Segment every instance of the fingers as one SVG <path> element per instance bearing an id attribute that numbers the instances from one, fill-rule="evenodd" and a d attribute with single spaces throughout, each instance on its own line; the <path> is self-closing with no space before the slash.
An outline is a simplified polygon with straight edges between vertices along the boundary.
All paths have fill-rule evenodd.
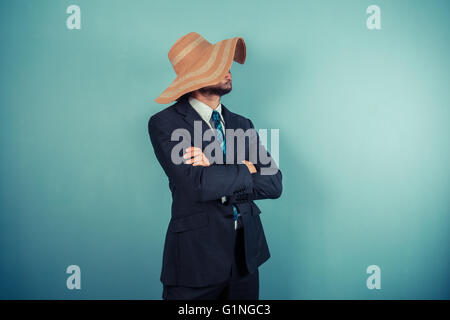
<path id="1" fill-rule="evenodd" d="M 198 147 L 191 147 L 193 146 L 186 148 L 185 151 L 188 152 L 194 150 L 200 150 L 200 151 L 202 150 Z"/>
<path id="2" fill-rule="evenodd" d="M 207 158 L 203 153 L 200 148 L 196 147 L 190 147 L 185 150 L 186 152 L 183 156 L 184 159 L 189 159 L 184 162 L 187 164 L 191 164 L 194 166 L 199 166 L 197 165 L 205 166 L 209 166 L 210 164 L 209 160 Z"/>
<path id="3" fill-rule="evenodd" d="M 201 165 L 204 166 L 209 166 L 209 161 L 204 154 L 202 154 L 192 159 L 190 159 L 187 161 L 193 162 L 193 166 Z"/>
<path id="4" fill-rule="evenodd" d="M 192 157 L 196 156 L 203 153 L 202 152 L 201 149 L 196 147 L 190 147 L 185 150 L 186 152 L 183 156 L 184 159 L 188 159 Z"/>
<path id="5" fill-rule="evenodd" d="M 246 160 L 242 160 L 242 164 L 243 162 L 247 167 L 250 172 L 251 174 L 252 172 L 252 174 L 257 172 L 256 168 L 252 162 Z"/>
<path id="6" fill-rule="evenodd" d="M 203 153 L 200 154 L 191 159 L 186 160 L 185 163 L 188 164 L 199 162 L 202 162 L 203 160 Z"/>
<path id="7" fill-rule="evenodd" d="M 200 160 L 196 161 L 191 165 L 195 166 L 209 166 L 209 161 L 206 157 L 202 157 Z"/>

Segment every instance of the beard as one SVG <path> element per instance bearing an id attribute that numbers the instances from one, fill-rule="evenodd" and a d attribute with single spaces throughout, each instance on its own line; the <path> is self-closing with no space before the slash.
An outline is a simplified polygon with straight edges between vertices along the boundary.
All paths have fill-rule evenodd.
<path id="1" fill-rule="evenodd" d="M 222 96 L 231 92 L 232 88 L 231 82 L 230 80 L 229 84 L 221 84 L 210 86 L 204 87 L 197 90 L 204 95 L 215 95 Z"/>

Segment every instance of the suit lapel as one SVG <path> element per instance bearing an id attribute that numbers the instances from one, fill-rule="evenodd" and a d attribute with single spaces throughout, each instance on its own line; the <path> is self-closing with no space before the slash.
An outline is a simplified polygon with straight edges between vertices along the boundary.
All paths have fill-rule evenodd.
<path id="1" fill-rule="evenodd" d="M 187 98 L 179 101 L 177 107 L 176 105 L 176 110 L 184 116 L 184 120 L 187 125 L 187 129 L 190 131 L 192 139 L 192 143 L 194 146 L 201 147 L 203 151 L 206 146 L 212 141 L 203 141 L 203 136 L 206 131 L 211 129 L 190 104 Z M 199 123 L 195 124 L 195 121 L 199 121 Z"/>
<path id="2" fill-rule="evenodd" d="M 226 106 L 222 104 L 222 115 L 224 119 L 225 123 L 226 129 L 232 129 L 236 130 L 237 128 L 236 126 L 237 124 L 233 115 Z"/>

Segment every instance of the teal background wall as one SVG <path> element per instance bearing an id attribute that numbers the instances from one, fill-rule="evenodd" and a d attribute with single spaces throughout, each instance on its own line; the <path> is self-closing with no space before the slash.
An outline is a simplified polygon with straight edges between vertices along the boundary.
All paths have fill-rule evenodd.
<path id="1" fill-rule="evenodd" d="M 261 299 L 449 299 L 450 153 L 449 33 L 450 1 L 414 1 L 356 0 L 286 1 L 115 1 L 107 0 L 9 1 L 0 3 L 0 242 L 0 299 L 161 299 L 162 286 L 159 281 L 164 237 L 170 216 L 171 197 L 167 180 L 154 155 L 147 131 L 148 117 L 167 106 L 152 101 L 176 78 L 166 54 L 174 42 L 184 34 L 195 30 L 211 42 L 242 35 L 248 45 L 245 65 L 233 64 L 233 91 L 221 101 L 233 111 L 251 118 L 257 128 L 280 128 L 280 167 L 283 173 L 284 190 L 281 199 L 257 201 L 272 256 L 261 268 Z M 66 289 L 66 267 L 72 264 L 81 266 L 82 290 Z M 366 8 L 373 3 L 381 8 L 381 30 L 366 29 Z M 66 29 L 67 7 L 73 3 L 81 7 L 81 30 Z M 368 290 L 366 268 L 373 263 L 381 268 L 381 290 Z"/>

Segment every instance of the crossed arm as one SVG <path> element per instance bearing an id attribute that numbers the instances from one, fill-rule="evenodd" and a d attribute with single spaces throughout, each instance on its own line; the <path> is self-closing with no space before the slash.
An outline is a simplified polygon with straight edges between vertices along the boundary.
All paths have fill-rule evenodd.
<path id="1" fill-rule="evenodd" d="M 281 195 L 282 189 L 282 177 L 280 169 L 275 175 L 261 175 L 260 170 L 263 166 L 260 162 L 258 156 L 258 164 L 253 164 L 247 161 L 243 163 L 222 165 L 214 164 L 210 165 L 206 158 L 201 151 L 194 148 L 188 148 L 184 156 L 189 161 L 179 164 L 175 164 L 171 159 L 172 150 L 179 141 L 171 141 L 171 133 L 166 129 L 171 127 L 168 121 L 160 117 L 156 118 L 153 116 L 149 119 L 148 128 L 151 141 L 156 156 L 163 169 L 168 177 L 174 184 L 178 188 L 182 188 L 193 200 L 201 202 L 220 199 L 224 195 L 229 197 L 231 203 L 235 203 L 252 200 L 271 198 L 277 198 Z M 249 119 L 252 129 L 253 125 Z"/>
<path id="2" fill-rule="evenodd" d="M 255 143 L 257 146 L 257 162 L 254 164 L 256 168 L 256 172 L 252 174 L 253 188 L 251 192 L 249 193 L 238 194 L 237 196 L 233 195 L 230 200 L 231 203 L 236 203 L 254 200 L 269 199 L 275 199 L 280 197 L 282 192 L 282 173 L 269 153 L 261 143 L 259 135 L 256 132 L 256 140 L 250 143 Z M 270 175 L 263 175 L 260 169 L 269 169 L 275 173 Z M 265 158 L 270 160 L 265 163 L 261 162 L 260 151 L 261 149 L 261 153 L 265 153 Z M 251 129 L 254 129 L 254 125 L 250 119 L 248 119 Z M 275 165 L 275 168 L 270 166 Z"/>

